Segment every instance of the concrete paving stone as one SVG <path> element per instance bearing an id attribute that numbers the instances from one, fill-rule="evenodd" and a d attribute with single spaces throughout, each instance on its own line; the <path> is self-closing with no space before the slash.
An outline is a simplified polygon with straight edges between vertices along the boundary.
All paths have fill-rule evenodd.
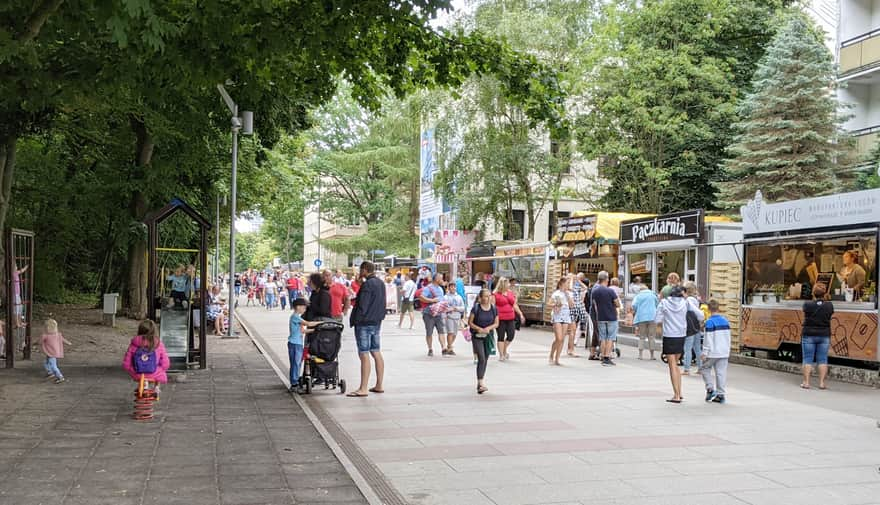
<path id="1" fill-rule="evenodd" d="M 45 459 L 84 459 L 89 457 L 92 451 L 90 448 L 43 448 L 37 447 L 30 450 L 27 453 L 28 458 Z"/>
<path id="2" fill-rule="evenodd" d="M 215 505 L 219 502 L 215 491 L 209 494 L 199 495 L 182 495 L 169 492 L 149 492 L 144 495 L 142 505 Z"/>
<path id="3" fill-rule="evenodd" d="M 629 497 L 617 499 L 612 499 L 603 503 L 611 505 L 722 505 L 743 505 L 742 501 L 726 493 L 713 493 L 697 494 L 686 492 L 675 495 L 665 496 L 637 497 Z M 777 502 L 773 505 L 778 505 L 781 503 L 796 503 L 801 504 L 797 502 Z"/>
<path id="4" fill-rule="evenodd" d="M 228 464 L 220 463 L 218 468 L 220 477 L 222 478 L 226 476 L 247 475 L 259 475 L 276 472 L 279 466 L 275 461 L 271 463 L 250 463 Z"/>
<path id="5" fill-rule="evenodd" d="M 378 463 L 377 466 L 384 475 L 392 478 L 403 477 L 422 476 L 449 475 L 456 475 L 458 472 L 443 460 L 425 460 L 423 461 Z"/>
<path id="6" fill-rule="evenodd" d="M 375 462 L 408 461 L 487 456 L 496 456 L 504 454 L 494 446 L 487 444 L 472 444 L 466 445 L 431 447 L 411 449 L 376 450 L 372 451 L 366 451 L 371 460 Z"/>
<path id="7" fill-rule="evenodd" d="M 878 456 L 878 451 L 862 451 L 858 452 L 844 452 L 827 454 L 818 454 L 799 456 L 787 456 L 786 458 L 795 464 L 808 468 L 831 468 L 857 466 L 870 466 L 880 463 L 880 456 Z"/>
<path id="8" fill-rule="evenodd" d="M 650 462 L 590 464 L 580 462 L 572 464 L 557 464 L 535 468 L 531 471 L 548 483 L 556 483 L 611 480 L 627 478 L 652 477 L 670 477 L 674 478 L 681 475 L 676 469 L 674 464 Z"/>
<path id="9" fill-rule="evenodd" d="M 742 502 L 752 505 L 777 505 L 783 503 L 796 503 L 800 505 L 864 505 L 880 503 L 878 496 L 880 488 L 864 489 L 869 486 L 836 486 L 830 485 L 799 488 L 787 488 L 774 490 L 752 491 L 735 491 L 730 494 Z"/>
<path id="10" fill-rule="evenodd" d="M 218 454 L 216 458 L 219 465 L 262 465 L 277 464 L 278 458 L 276 453 L 255 451 L 246 451 L 237 453 L 228 453 Z"/>
<path id="11" fill-rule="evenodd" d="M 627 479 L 627 483 L 643 492 L 647 496 L 681 495 L 683 489 L 690 493 L 705 493 L 771 489 L 784 487 L 778 483 L 751 473 L 729 473 L 720 478 L 707 478 L 703 476 L 682 476 L 674 479 L 674 485 L 670 485 L 670 478 L 643 478 Z"/>
<path id="12" fill-rule="evenodd" d="M 288 485 L 284 475 L 279 469 L 274 472 L 269 472 L 258 475 L 224 475 L 219 481 L 221 492 L 238 489 L 287 489 Z"/>
<path id="13" fill-rule="evenodd" d="M 321 451 L 301 452 L 296 451 L 279 453 L 278 458 L 282 464 L 299 464 L 324 463 L 337 461 L 336 457 L 330 449 L 327 448 Z"/>
<path id="14" fill-rule="evenodd" d="M 420 492 L 409 493 L 405 495 L 407 502 L 413 505 L 499 505 L 481 492 L 475 489 L 470 490 L 433 492 L 430 493 Z"/>
<path id="15" fill-rule="evenodd" d="M 183 478 L 198 477 L 206 477 L 215 475 L 216 470 L 212 460 L 195 463 L 182 464 L 178 461 L 168 464 L 162 464 L 157 459 L 151 470 L 150 477 L 160 478 L 179 477 Z"/>
<path id="16" fill-rule="evenodd" d="M 150 478 L 147 482 L 146 493 L 171 492 L 178 495 L 182 495 L 197 496 L 215 492 L 217 488 L 217 483 L 214 477 L 189 477 L 185 478 L 177 477 L 162 477 Z"/>
<path id="17" fill-rule="evenodd" d="M 146 484 L 141 480 L 134 480 L 130 478 L 127 480 L 109 482 L 77 482 L 70 490 L 68 496 L 72 498 L 123 498 L 135 496 L 140 497 Z"/>
<path id="18" fill-rule="evenodd" d="M 600 484 L 588 482 L 555 484 L 521 485 L 498 487 L 485 487 L 481 489 L 486 496 L 497 504 L 514 505 L 532 505 L 548 503 L 578 501 L 587 503 L 604 502 L 611 498 L 635 497 L 646 496 L 644 492 L 619 480 L 610 480 Z"/>
<path id="19" fill-rule="evenodd" d="M 755 472 L 778 470 L 788 470 L 805 468 L 796 457 L 784 456 L 761 456 L 757 457 L 721 458 L 709 458 L 691 461 L 676 461 L 668 464 L 683 475 L 724 475 L 730 473 Z"/>
<path id="20" fill-rule="evenodd" d="M 507 469 L 500 471 L 495 468 L 485 468 L 481 471 L 424 476 L 400 477 L 395 479 L 395 485 L 400 492 L 407 494 L 423 491 L 428 492 L 456 490 L 479 489 L 488 486 L 495 487 L 509 485 L 544 484 L 549 483 L 535 472 L 522 469 Z"/>
<path id="21" fill-rule="evenodd" d="M 281 464 L 281 471 L 290 478 L 297 479 L 307 479 L 316 474 L 331 474 L 344 475 L 345 471 L 342 465 L 338 462 L 311 463 L 307 464 Z"/>
<path id="22" fill-rule="evenodd" d="M 875 429 L 865 435 L 865 437 L 860 439 L 838 440 L 805 441 L 798 444 L 817 452 L 825 452 L 829 453 L 842 452 L 858 452 L 868 450 L 880 452 L 880 430 L 876 430 L 876 421 L 875 424 Z"/>
<path id="23" fill-rule="evenodd" d="M 301 503 L 351 502 L 360 502 L 364 503 L 362 495 L 358 489 L 352 485 L 346 486 L 338 486 L 322 488 L 306 488 L 298 489 L 294 487 L 292 492 L 296 502 Z"/>
<path id="24" fill-rule="evenodd" d="M 494 443 L 490 445 L 494 447 L 503 454 L 510 455 L 550 453 L 566 453 L 582 451 L 596 451 L 616 449 L 616 446 L 604 439 L 577 439 L 573 440 L 540 441 L 526 442 L 514 442 Z"/>
<path id="25" fill-rule="evenodd" d="M 56 438 L 43 438 L 36 447 L 41 448 L 57 449 L 68 448 L 90 448 L 95 447 L 99 443 L 97 439 L 83 438 Z"/>
<path id="26" fill-rule="evenodd" d="M 816 451 L 804 445 L 796 443 L 771 443 L 767 444 L 742 444 L 712 447 L 693 447 L 689 449 L 694 452 L 715 458 L 734 458 L 746 456 L 777 456 L 810 454 Z"/>
<path id="27" fill-rule="evenodd" d="M 27 494 L 34 493 L 38 490 L 40 495 L 59 496 L 63 496 L 67 491 L 73 482 L 72 480 L 52 481 L 41 481 L 19 478 L 4 479 L 2 484 L 4 492 L 12 494 Z"/>
<path id="28" fill-rule="evenodd" d="M 63 500 L 62 496 L 35 496 L 29 493 L 27 494 L 14 494 L 0 495 L 0 505 L 61 505 Z"/>
<path id="29" fill-rule="evenodd" d="M 64 505 L 140 505 L 140 496 L 123 497 L 117 496 L 109 497 L 91 496 L 87 498 L 81 497 L 69 497 L 64 500 Z"/>
<path id="30" fill-rule="evenodd" d="M 876 464 L 871 466 L 836 468 L 806 469 L 799 469 L 779 471 L 757 472 L 757 475 L 789 487 L 806 487 L 814 485 L 818 482 L 827 482 L 837 485 L 854 484 L 880 484 L 880 473 Z M 878 459 L 876 463 L 880 463 L 880 453 L 875 453 Z"/>
<path id="31" fill-rule="evenodd" d="M 297 503 L 289 491 L 285 490 L 262 490 L 246 489 L 244 490 L 235 490 L 222 492 L 220 496 L 220 505 L 290 505 Z"/>
<path id="32" fill-rule="evenodd" d="M 414 438 L 402 438 L 404 437 L 396 439 L 368 440 L 359 440 L 358 442 L 360 447 L 365 451 L 376 450 L 411 449 L 423 448 L 427 445 Z M 444 445 L 448 445 L 453 442 L 448 439 Z"/>
<path id="33" fill-rule="evenodd" d="M 16 449 L 20 450 L 31 449 L 41 443 L 41 439 L 37 437 L 18 437 L 12 438 L 0 437 L 0 450 L 11 449 Z"/>

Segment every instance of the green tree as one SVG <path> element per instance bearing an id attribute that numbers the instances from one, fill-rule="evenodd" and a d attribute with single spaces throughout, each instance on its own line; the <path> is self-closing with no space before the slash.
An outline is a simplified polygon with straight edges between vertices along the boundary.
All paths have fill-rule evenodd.
<path id="1" fill-rule="evenodd" d="M 877 169 L 880 167 L 880 141 L 873 148 L 866 158 L 864 165 L 859 172 L 856 187 L 859 189 L 869 189 L 880 188 L 880 170 Z"/>
<path id="2" fill-rule="evenodd" d="M 753 91 L 743 101 L 740 108 L 743 119 L 736 125 L 740 133 L 728 150 L 732 156 L 725 165 L 729 181 L 722 184 L 721 206 L 736 209 L 758 190 L 770 201 L 790 200 L 831 193 L 840 190 L 843 185 L 841 167 L 846 166 L 851 144 L 840 128 L 845 118 L 841 113 L 833 92 L 837 85 L 833 57 L 824 44 L 821 33 L 807 16 L 800 12 L 791 12 L 769 46 L 755 73 Z"/>
<path id="3" fill-rule="evenodd" d="M 716 190 L 712 182 L 720 179 L 724 149 L 732 135 L 730 124 L 735 121 L 737 98 L 747 89 L 751 74 L 773 31 L 775 16 L 784 1 L 732 0 L 650 0 L 623 2 L 606 6 L 604 20 L 597 33 L 588 70 L 592 78 L 587 81 L 584 92 L 590 101 L 587 111 L 579 118 L 577 136 L 581 152 L 589 159 L 598 160 L 600 181 L 586 191 L 585 198 L 609 210 L 627 210 L 659 213 L 691 208 L 713 208 Z"/>

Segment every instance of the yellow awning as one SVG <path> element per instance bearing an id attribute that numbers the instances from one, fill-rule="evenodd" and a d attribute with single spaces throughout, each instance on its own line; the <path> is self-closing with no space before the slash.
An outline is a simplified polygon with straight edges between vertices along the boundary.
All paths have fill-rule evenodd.
<path id="1" fill-rule="evenodd" d="M 627 220 L 653 216 L 646 214 L 611 212 L 581 211 L 575 211 L 571 217 L 580 217 L 596 215 L 596 238 L 607 240 L 619 241 L 620 222 Z"/>

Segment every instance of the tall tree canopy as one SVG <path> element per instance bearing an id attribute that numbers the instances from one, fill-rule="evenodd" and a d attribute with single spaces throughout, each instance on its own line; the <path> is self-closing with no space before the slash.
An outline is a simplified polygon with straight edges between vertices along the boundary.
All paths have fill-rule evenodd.
<path id="1" fill-rule="evenodd" d="M 581 150 L 587 158 L 599 160 L 599 171 L 604 183 L 591 190 L 594 202 L 610 210 L 665 212 L 689 208 L 713 208 L 716 190 L 712 182 L 720 179 L 724 149 L 732 137 L 731 124 L 736 118 L 736 101 L 747 89 L 754 68 L 773 32 L 774 20 L 785 2 L 781 0 L 632 0 L 605 5 L 605 19 L 597 32 L 590 78 L 583 93 L 589 98 L 588 110 L 579 119 L 577 136 Z"/>
<path id="2" fill-rule="evenodd" d="M 86 247 L 83 269 L 100 270 L 102 253 L 88 252 L 93 248 L 123 256 L 108 263 L 119 265 L 120 275 L 111 275 L 114 289 L 126 288 L 125 303 L 137 318 L 146 314 L 144 228 L 138 225 L 148 210 L 164 203 L 172 195 L 181 195 L 209 215 L 217 193 L 227 191 L 229 116 L 216 96 L 216 84 L 225 82 L 242 108 L 256 111 L 258 137 L 243 144 L 241 209 L 256 209 L 271 177 L 264 152 L 286 134 L 308 127 L 308 111 L 332 97 L 338 75 L 352 83 L 353 95 L 363 105 L 376 109 L 387 92 L 402 94 L 426 85 L 455 86 L 472 73 L 498 74 L 506 96 L 518 102 L 534 121 L 560 122 L 562 98 L 550 71 L 536 61 L 478 33 L 447 33 L 433 29 L 429 23 L 439 9 L 449 8 L 448 0 L 395 0 L 246 2 L 175 0 L 167 3 L 148 0 L 104 4 L 58 0 L 14 1 L 0 5 L 0 74 L 0 115 L 7 119 L 0 128 L 0 230 L 12 201 L 23 201 L 13 195 L 16 152 L 25 145 L 33 149 L 23 160 L 37 160 L 44 146 L 57 148 L 59 169 L 85 178 L 101 173 L 97 183 L 109 182 L 118 185 L 106 203 L 113 231 Z M 18 223 L 36 223 L 36 217 L 27 207 L 14 213 Z M 27 166 L 28 179 L 41 180 L 41 166 Z M 50 235 L 42 233 L 38 251 Z M 73 273 L 62 262 L 63 276 Z M 84 220 L 90 216 L 88 209 L 81 209 Z M 536 99 L 549 94 L 557 99 Z"/>
<path id="3" fill-rule="evenodd" d="M 798 199 L 840 191 L 846 178 L 841 177 L 851 146 L 841 128 L 844 118 L 839 112 L 839 105 L 834 93 L 837 83 L 833 57 L 824 44 L 820 33 L 807 16 L 799 12 L 791 12 L 769 46 L 754 76 L 754 91 L 745 98 L 740 107 L 743 120 L 736 125 L 740 132 L 729 149 L 732 156 L 725 164 L 729 181 L 722 185 L 722 206 L 736 209 L 760 189 L 769 201 Z"/>

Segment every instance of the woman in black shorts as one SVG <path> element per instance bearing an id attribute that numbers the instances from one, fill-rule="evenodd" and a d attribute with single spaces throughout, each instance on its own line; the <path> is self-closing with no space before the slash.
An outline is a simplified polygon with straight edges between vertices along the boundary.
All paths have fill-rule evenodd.
<path id="1" fill-rule="evenodd" d="M 668 402 L 678 404 L 682 402 L 681 389 L 681 376 L 678 365 L 678 360 L 683 352 L 687 326 L 687 318 L 688 304 L 680 287 L 675 287 L 671 291 L 669 296 L 662 299 L 658 307 L 655 322 L 662 325 L 662 352 L 666 357 L 669 369 L 674 395 Z"/>

